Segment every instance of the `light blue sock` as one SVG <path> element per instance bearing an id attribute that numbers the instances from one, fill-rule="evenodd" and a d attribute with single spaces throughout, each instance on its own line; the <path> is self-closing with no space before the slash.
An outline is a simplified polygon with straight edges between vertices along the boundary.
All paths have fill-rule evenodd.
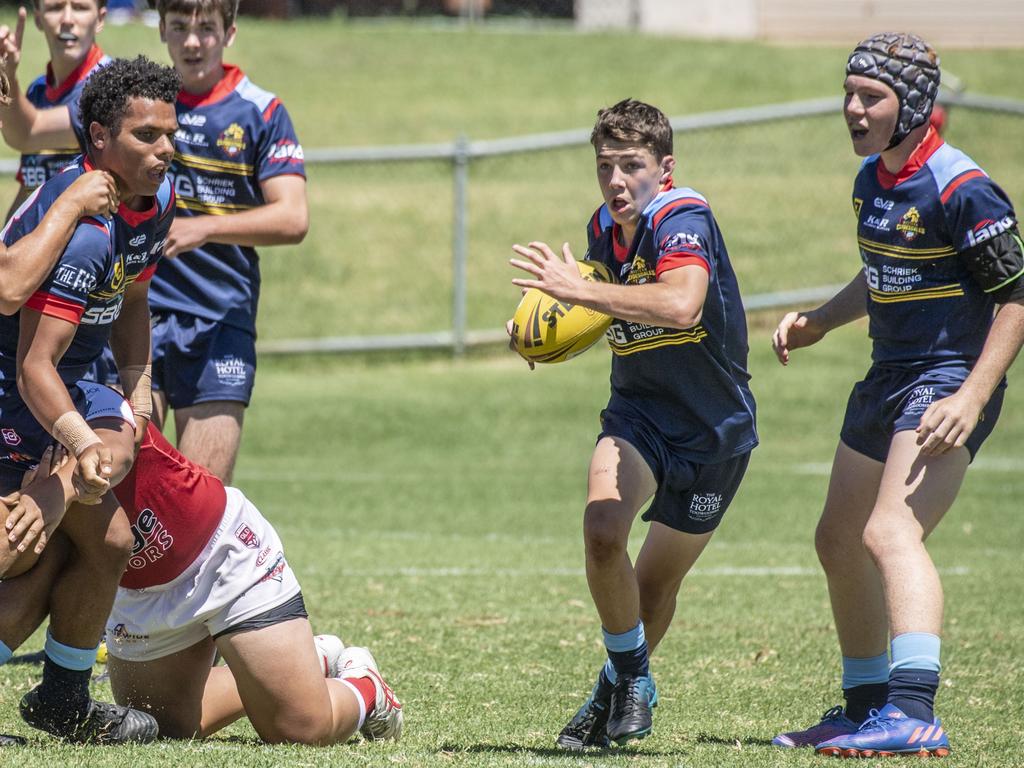
<path id="1" fill-rule="evenodd" d="M 0 666 L 6 664 L 13 656 L 13 651 L 2 641 L 0 641 Z"/>
<path id="2" fill-rule="evenodd" d="M 848 689 L 861 685 L 885 683 L 889 677 L 889 657 L 887 653 L 883 653 L 877 656 L 866 658 L 842 657 L 842 689 Z"/>
<path id="3" fill-rule="evenodd" d="M 892 661 L 889 668 L 890 672 L 899 669 L 914 669 L 932 671 L 937 673 L 941 671 L 940 655 L 941 643 L 940 637 L 933 634 L 921 632 L 910 632 L 893 637 L 891 643 L 891 653 Z"/>
<path id="4" fill-rule="evenodd" d="M 65 645 L 55 640 L 48 629 L 44 649 L 46 654 L 55 664 L 70 670 L 81 671 L 91 669 L 96 661 L 98 650 L 98 645 L 90 649 L 81 649 Z"/>

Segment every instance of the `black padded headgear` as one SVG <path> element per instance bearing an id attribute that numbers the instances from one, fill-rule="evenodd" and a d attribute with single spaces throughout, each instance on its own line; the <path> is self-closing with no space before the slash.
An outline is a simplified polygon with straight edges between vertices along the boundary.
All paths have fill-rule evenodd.
<path id="1" fill-rule="evenodd" d="M 881 33 L 872 36 L 858 44 L 848 59 L 846 74 L 863 76 L 878 80 L 891 88 L 898 97 L 900 109 L 898 122 L 887 148 L 895 147 L 914 129 L 927 123 L 937 95 L 940 80 L 939 57 L 919 36 L 905 33 Z"/>

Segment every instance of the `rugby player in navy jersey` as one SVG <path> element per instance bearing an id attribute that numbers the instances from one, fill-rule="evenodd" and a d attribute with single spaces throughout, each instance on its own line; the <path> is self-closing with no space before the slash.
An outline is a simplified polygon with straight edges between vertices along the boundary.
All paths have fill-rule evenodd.
<path id="1" fill-rule="evenodd" d="M 16 70 L 20 59 L 24 29 L 27 16 L 25 9 L 21 7 L 15 29 L 0 25 L 0 52 L 5 53 L 4 69 L 12 84 L 12 98 L 26 100 L 39 110 L 66 104 L 76 101 L 87 78 L 96 68 L 109 60 L 95 43 L 96 36 L 102 29 L 106 13 L 106 0 L 34 0 L 33 11 L 35 24 L 45 37 L 50 56 L 46 71 L 31 83 L 25 92 L 21 92 L 16 79 Z M 31 152 L 22 154 L 17 177 L 20 187 L 8 215 L 8 219 L 29 194 L 76 158 L 81 153 L 76 141 L 69 141 L 65 147 L 43 146 L 33 147 Z M 27 127 L 18 121 L 22 110 L 0 110 L 0 116 L 6 117 L 3 127 L 4 138 L 20 146 L 25 144 L 23 135 Z"/>
<path id="2" fill-rule="evenodd" d="M 156 738 L 156 721 L 140 712 L 91 701 L 88 684 L 98 642 L 130 547 L 131 532 L 109 489 L 129 468 L 113 460 L 115 449 L 142 439 L 150 413 L 148 281 L 155 270 L 173 215 L 173 192 L 167 177 L 177 123 L 172 104 L 180 81 L 175 71 L 141 58 L 113 62 L 90 79 L 80 99 L 84 126 L 88 126 L 88 154 L 31 195 L 3 230 L 4 243 L 12 243 L 34 229 L 56 196 L 93 166 L 109 172 L 117 181 L 121 204 L 112 219 L 82 218 L 59 260 L 15 317 L 0 317 L 0 420 L 6 445 L 18 447 L 0 458 L 0 493 L 18 489 L 22 474 L 37 461 L 54 438 L 77 458 L 71 481 L 58 487 L 56 509 L 52 497 L 42 512 L 50 529 L 60 521 L 67 505 L 74 501 L 100 501 L 102 512 L 76 528 L 68 515 L 69 536 L 79 549 L 106 547 L 109 564 L 102 572 L 89 573 L 85 558 L 76 558 L 50 595 L 50 621 L 42 683 L 22 699 L 21 714 L 32 725 L 74 741 L 113 742 Z M 122 419 L 104 437 L 86 422 L 95 405 L 76 383 L 110 340 L 132 410 L 127 415 L 135 429 L 125 429 Z M 121 547 L 125 532 L 130 543 Z"/>
<path id="3" fill-rule="evenodd" d="M 176 139 L 177 152 L 172 169 L 179 213 L 168 237 L 165 256 L 152 285 L 155 414 L 159 422 L 168 407 L 174 409 L 178 449 L 229 482 L 240 443 L 244 413 L 250 399 L 255 377 L 255 323 L 260 284 L 257 246 L 299 243 L 309 230 L 303 152 L 285 107 L 275 95 L 254 85 L 239 68 L 224 63 L 224 51 L 234 40 L 238 0 L 159 0 L 160 32 L 183 83 L 176 105 L 180 126 Z M 69 109 L 36 110 L 22 99 L 13 105 L 32 140 L 55 145 L 84 139 L 72 105 Z"/>
<path id="4" fill-rule="evenodd" d="M 601 261 L 617 276 L 619 284 L 590 283 L 581 278 L 567 243 L 559 256 L 541 241 L 513 248 L 519 257 L 510 262 L 530 275 L 512 282 L 524 289 L 535 287 L 560 300 L 590 307 L 615 318 L 607 336 L 613 353 L 610 401 L 601 415 L 602 429 L 591 459 L 584 522 L 587 579 L 601 622 L 608 657 L 591 694 L 556 740 L 562 748 L 578 749 L 645 737 L 650 732 L 657 695 L 648 660 L 670 625 L 682 579 L 704 549 L 734 497 L 757 441 L 754 400 L 748 387 L 746 322 L 738 287 L 722 235 L 705 198 L 692 189 L 673 187 L 672 129 L 666 117 L 654 107 L 634 100 L 625 100 L 600 112 L 590 140 L 595 147 L 598 184 L 605 202 L 589 221 L 587 259 Z M 634 568 L 627 551 L 628 533 L 639 510 L 654 497 L 643 517 L 651 526 Z"/>
<path id="5" fill-rule="evenodd" d="M 1003 398 L 1005 375 L 1024 341 L 1024 256 L 1015 213 L 1006 195 L 967 155 L 945 143 L 928 123 L 940 79 L 939 58 L 917 35 L 885 33 L 863 40 L 849 57 L 846 68 L 844 114 L 856 155 L 866 158 L 854 183 L 853 198 L 862 268 L 838 295 L 814 310 L 786 314 L 773 335 L 773 347 L 781 363 L 788 364 L 792 350 L 818 343 L 830 330 L 867 315 L 872 346 L 872 366 L 849 398 L 824 508 L 816 533 L 816 549 L 825 571 L 842 657 L 842 686 L 846 705 L 832 708 L 816 726 L 778 735 L 773 742 L 786 747 L 813 745 L 819 753 L 852 757 L 896 753 L 946 755 L 950 743 L 932 708 L 939 683 L 943 590 L 924 542 L 953 504 L 970 461 L 996 424 Z"/>

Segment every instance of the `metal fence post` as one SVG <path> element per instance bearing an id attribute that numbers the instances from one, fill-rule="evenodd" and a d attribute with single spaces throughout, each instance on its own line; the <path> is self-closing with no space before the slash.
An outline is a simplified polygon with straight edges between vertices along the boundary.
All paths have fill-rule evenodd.
<path id="1" fill-rule="evenodd" d="M 470 148 L 468 138 L 464 135 L 459 135 L 455 142 L 453 157 L 453 296 L 452 320 L 453 324 L 453 352 L 455 356 L 461 356 L 465 353 L 467 316 L 466 306 L 467 296 L 468 209 L 468 195 Z"/>

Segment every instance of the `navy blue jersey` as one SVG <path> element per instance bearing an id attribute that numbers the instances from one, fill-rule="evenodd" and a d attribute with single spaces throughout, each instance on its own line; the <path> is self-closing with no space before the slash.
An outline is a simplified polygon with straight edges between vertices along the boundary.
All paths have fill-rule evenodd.
<path id="1" fill-rule="evenodd" d="M 125 289 L 135 281 L 151 279 L 159 261 L 174 212 L 174 195 L 169 179 L 165 179 L 149 209 L 139 212 L 122 207 L 112 219 L 88 217 L 81 220 L 55 267 L 26 303 L 27 307 L 45 314 L 61 318 L 78 326 L 73 341 L 57 367 L 62 380 L 69 386 L 83 376 L 92 362 L 99 357 L 110 336 L 111 324 L 120 314 Z M 36 227 L 54 200 L 91 165 L 81 159 L 37 190 L 24 202 L 0 234 L 5 244 L 11 245 Z M 16 373 L 16 356 L 19 333 L 19 315 L 0 317 L 0 394 L 11 394 Z"/>
<path id="2" fill-rule="evenodd" d="M 932 128 L 897 175 L 889 172 L 876 154 L 866 159 L 854 183 L 853 202 L 858 221 L 858 241 L 869 292 L 867 304 L 874 362 L 896 366 L 973 365 L 980 354 L 994 316 L 994 301 L 972 277 L 961 253 L 1016 224 L 1014 209 L 1006 195 L 969 156 L 945 143 Z"/>
<path id="3" fill-rule="evenodd" d="M 94 44 L 86 57 L 59 86 L 55 85 L 51 67 L 48 65 L 46 74 L 39 77 L 30 84 L 25 93 L 26 98 L 36 109 L 46 109 L 62 106 L 67 106 L 77 111 L 77 104 L 81 91 L 91 73 L 111 60 Z M 69 165 L 83 151 L 77 146 L 53 148 L 36 153 L 21 155 L 17 178 L 25 188 L 36 189 Z"/>
<path id="4" fill-rule="evenodd" d="M 176 152 L 171 169 L 176 195 L 178 216 L 199 214 L 223 215 L 249 210 L 265 203 L 259 183 L 275 176 L 288 174 L 305 175 L 302 149 L 285 107 L 275 95 L 257 87 L 237 67 L 226 65 L 223 79 L 209 92 L 198 96 L 182 91 L 177 98 L 176 109 L 179 127 L 175 137 Z M 254 334 L 260 283 L 258 256 L 254 247 L 211 243 L 161 263 L 150 290 L 150 303 L 154 312 L 175 311 L 238 327 Z M 83 126 L 73 113 L 73 128 L 84 143 Z"/>
<path id="5" fill-rule="evenodd" d="M 694 263 L 709 271 L 709 282 L 701 322 L 693 328 L 681 330 L 616 319 L 607 334 L 613 353 L 609 410 L 640 420 L 657 431 L 673 450 L 685 459 L 704 464 L 717 463 L 750 451 L 757 443 L 754 400 L 748 385 L 746 320 L 737 283 L 720 230 L 705 198 L 691 189 L 665 189 L 644 210 L 632 243 L 624 245 L 619 228 L 604 205 L 593 215 L 588 230 L 589 248 L 586 258 L 603 262 L 626 286 L 653 282 L 665 271 Z"/>

